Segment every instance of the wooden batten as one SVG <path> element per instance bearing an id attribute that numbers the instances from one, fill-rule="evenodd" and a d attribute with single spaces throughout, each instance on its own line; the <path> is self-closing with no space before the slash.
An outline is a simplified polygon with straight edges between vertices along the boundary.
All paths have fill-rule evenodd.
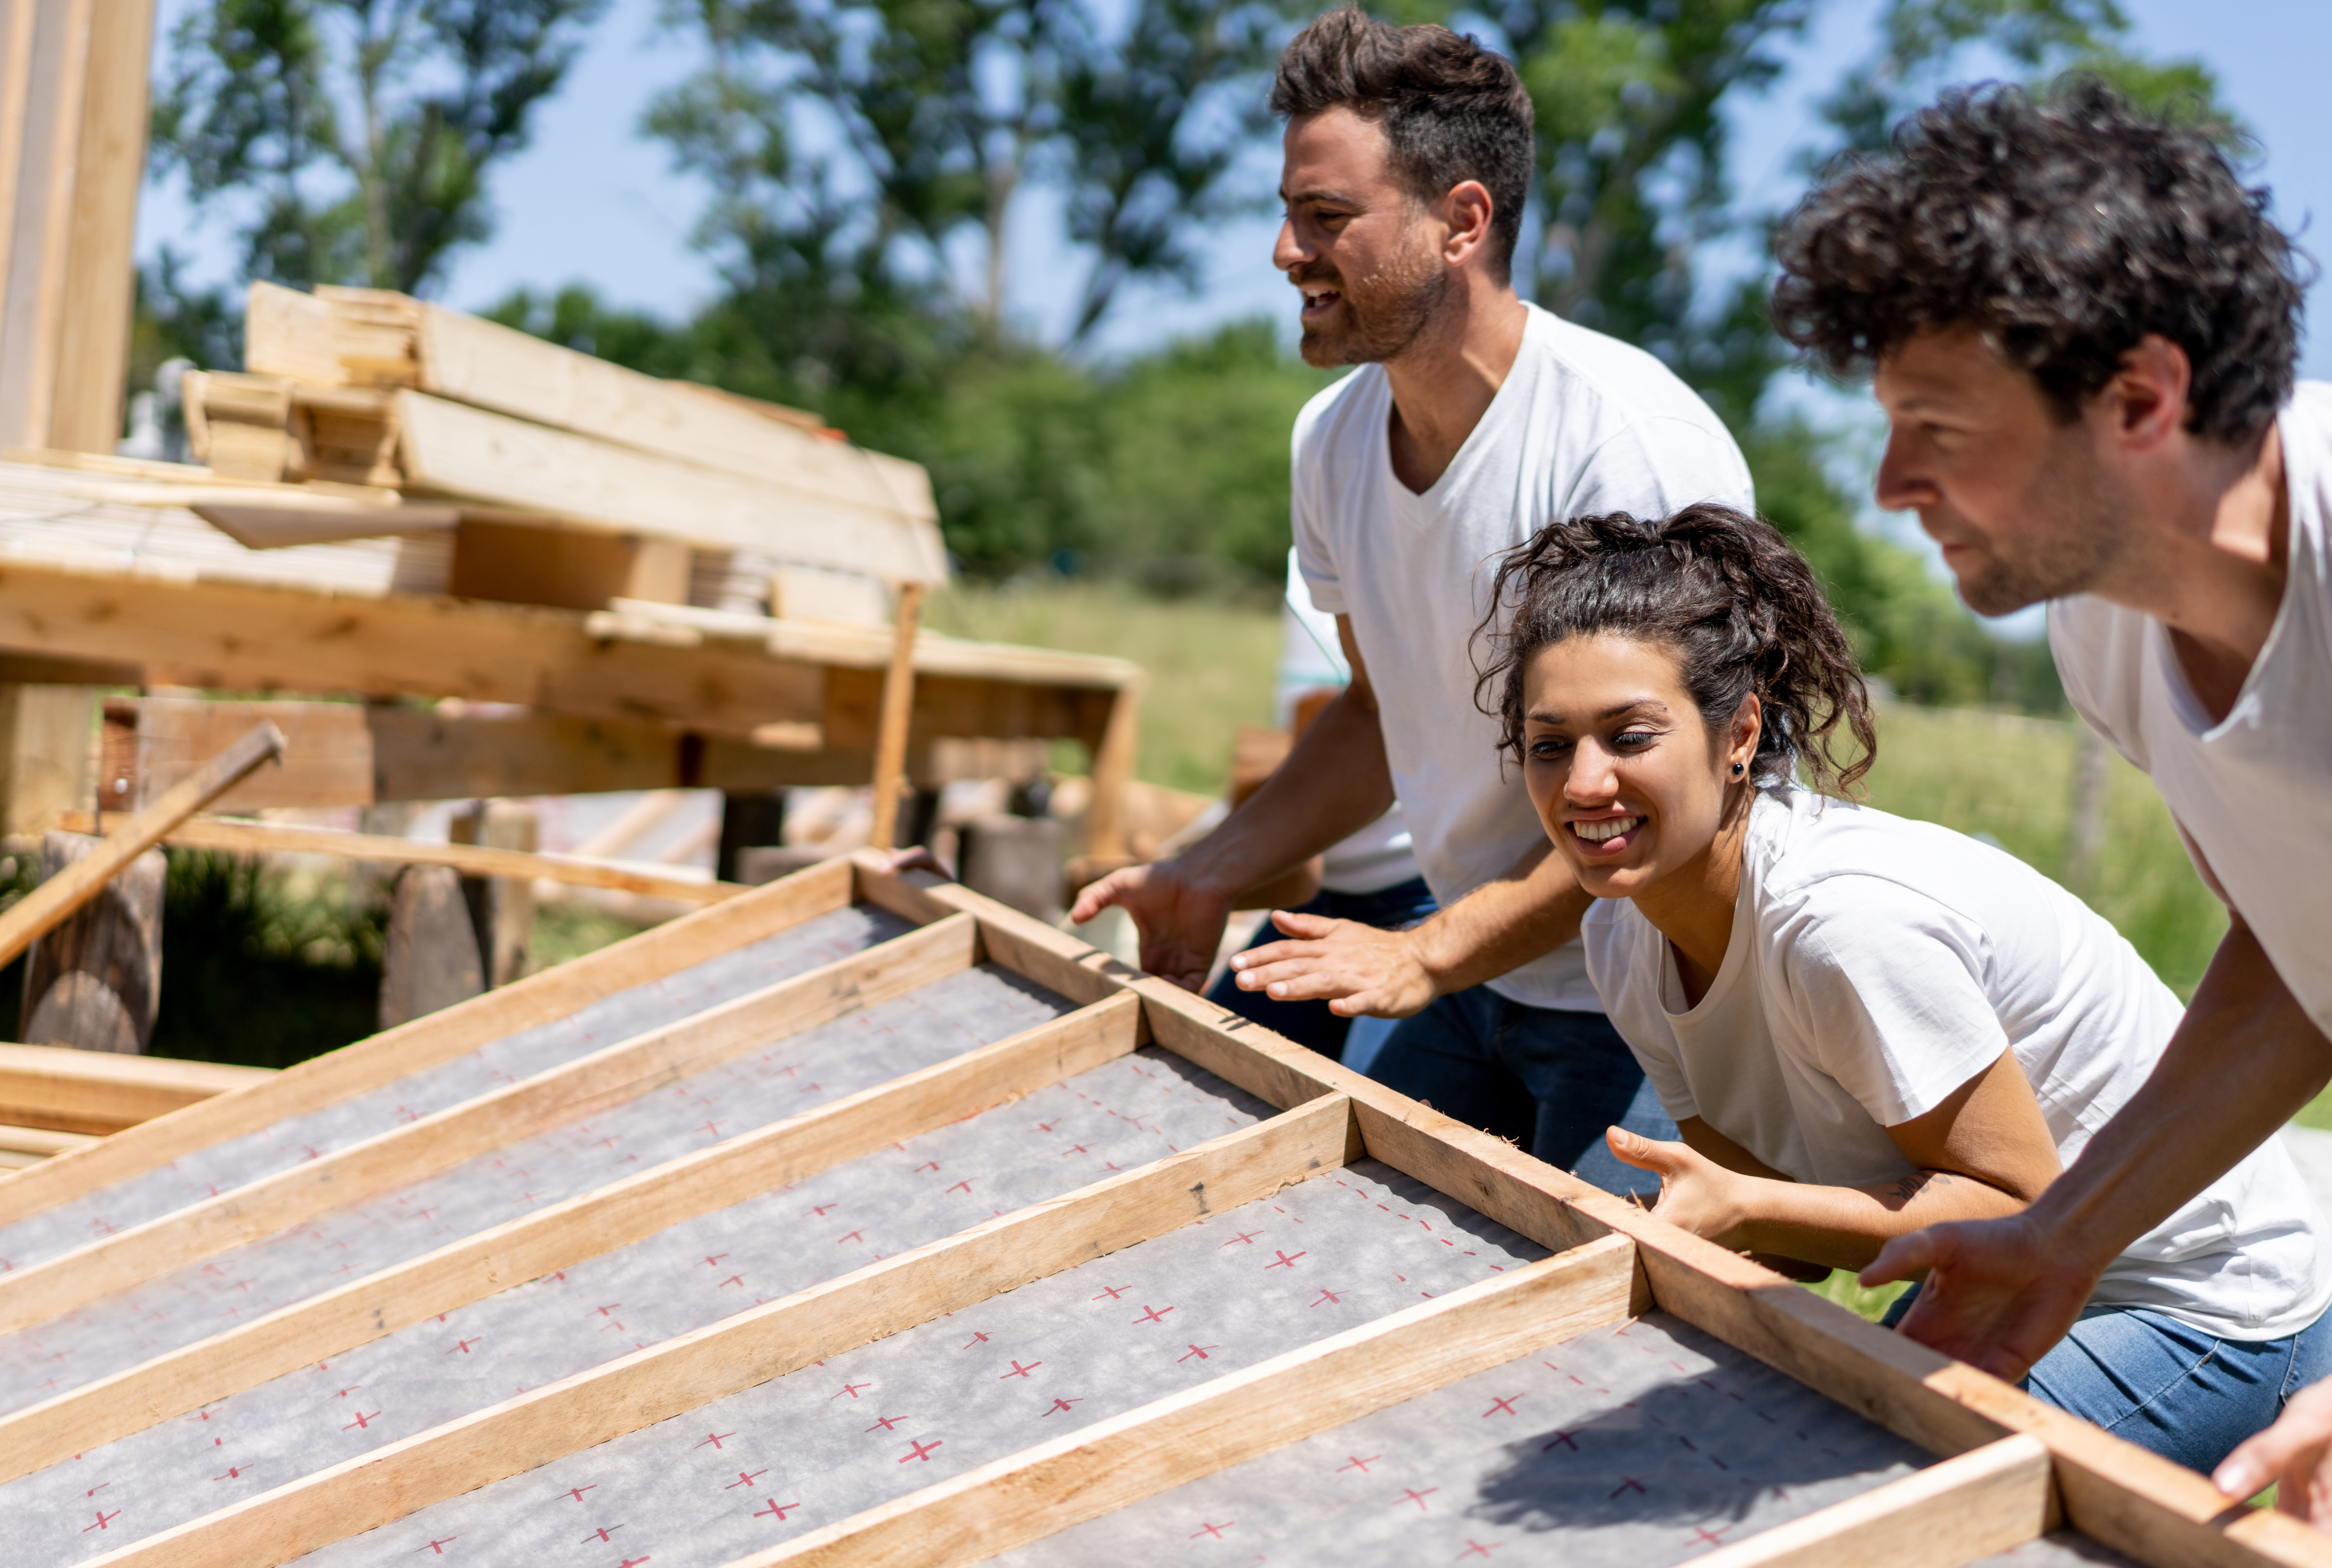
<path id="1" fill-rule="evenodd" d="M 2035 1440 L 2021 1436 L 2000 1440 L 1868 1492 L 1696 1558 L 1704 1568 L 1842 1568 L 1882 1559 L 1892 1568 L 1954 1568 L 2005 1551 L 2046 1533 L 2057 1524 L 2049 1450 Z"/>
<path id="2" fill-rule="evenodd" d="M 1260 1197 L 1342 1164 L 1349 1133 L 1349 1104 L 1334 1098 L 1319 1101 L 1056 1199 L 1029 1207 L 502 1403 L 91 1560 L 91 1568 L 250 1568 L 277 1564 L 478 1487 L 515 1475 L 941 1315 Z"/>
<path id="3" fill-rule="evenodd" d="M 0 1223 L 6 1223 L 173 1162 L 186 1154 L 349 1098 L 477 1049 L 491 1041 L 566 1015 L 614 993 L 649 982 L 846 906 L 852 898 L 849 866 L 837 862 L 809 870 L 476 999 L 286 1069 L 270 1079 L 177 1110 L 0 1182 Z"/>
<path id="4" fill-rule="evenodd" d="M 1139 1044 L 1139 1007 L 1133 997 L 1119 995 L 947 1061 L 745 1134 L 551 1206 L 0 1419 L 0 1482 L 23 1475 L 507 1288 L 645 1239 L 655 1232 L 1012 1100 L 1126 1054 Z"/>
<path id="5" fill-rule="evenodd" d="M 728 1568 L 775 1568 L 779 1564 L 851 1564 L 857 1568 L 959 1568 L 1502 1364 L 1543 1345 L 1628 1317 L 1633 1244 L 1615 1237 L 1530 1265 L 1189 1389 L 731 1563 Z"/>
<path id="6" fill-rule="evenodd" d="M 0 1123 L 69 1135 L 107 1136 L 226 1092 L 268 1082 L 278 1075 L 272 1069 L 84 1050 L 61 1047 L 0 1044 Z"/>
<path id="7" fill-rule="evenodd" d="M 188 1265 L 326 1212 L 355 1203 L 496 1148 L 636 1097 L 647 1089 L 959 972 L 973 962 L 976 925 L 967 917 L 957 917 L 909 933 L 745 997 L 602 1050 L 234 1190 L 216 1199 L 123 1231 L 62 1256 L 0 1276 L 0 1335 L 32 1326 L 169 1269 Z"/>

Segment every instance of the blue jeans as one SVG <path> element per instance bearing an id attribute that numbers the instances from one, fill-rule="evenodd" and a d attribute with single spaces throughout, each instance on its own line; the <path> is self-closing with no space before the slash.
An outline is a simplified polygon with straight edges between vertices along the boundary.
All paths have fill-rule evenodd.
<path id="1" fill-rule="evenodd" d="M 1616 1123 L 1649 1138 L 1675 1140 L 1678 1130 L 1661 1110 L 1633 1055 L 1604 1014 L 1530 1007 L 1479 986 L 1444 996 L 1398 1026 L 1368 1067 L 1369 1076 L 1467 1124 L 1515 1142 L 1538 1158 L 1613 1191 L 1658 1190 L 1658 1178 L 1618 1164 L 1601 1145 L 1606 1129 Z"/>
<path id="2" fill-rule="evenodd" d="M 2270 1425 L 2298 1390 L 2332 1373 L 2332 1313 L 2293 1335 L 2260 1343 L 2225 1339 L 2143 1308 L 2099 1306 L 2087 1308 L 2067 1336 L 2035 1364 L 2023 1385 L 2036 1399 L 2093 1422 L 2111 1433 L 2206 1475 L 2241 1442 Z M 1916 1286 L 1891 1307 L 1884 1320 L 1890 1327 L 1899 1322 L 1917 1291 Z"/>
<path id="3" fill-rule="evenodd" d="M 1332 1060 L 1340 1060 L 1352 1020 L 1335 1014 L 1325 1001 L 1276 1001 L 1264 993 L 1240 990 L 1228 970 L 1206 995 L 1216 1004 L 1265 1026 Z M 1436 912 L 1437 904 L 1423 878 L 1415 878 L 1388 889 L 1362 895 L 1324 890 L 1293 912 L 1352 921 L 1383 929 L 1397 929 L 1416 924 Z M 1248 945 L 1249 949 L 1285 938 L 1267 917 Z"/>

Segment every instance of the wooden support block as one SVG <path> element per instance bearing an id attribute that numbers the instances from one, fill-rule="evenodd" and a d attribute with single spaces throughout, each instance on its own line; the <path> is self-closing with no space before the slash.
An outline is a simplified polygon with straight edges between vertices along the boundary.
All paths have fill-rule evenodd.
<path id="1" fill-rule="evenodd" d="M 2019 1435 L 1997 1440 L 1842 1502 L 1709 1552 L 1694 1561 L 1709 1568 L 1854 1568 L 1880 1560 L 1894 1568 L 1956 1568 L 2021 1544 L 2048 1532 L 2057 1523 L 2049 1450 L 2035 1440 Z"/>
<path id="2" fill-rule="evenodd" d="M 119 1549 L 100 1560 L 110 1568 L 243 1568 L 278 1563 L 481 1486 L 505 1478 L 995 1295 L 1266 1195 L 1342 1164 L 1350 1127 L 1346 1102 L 1330 1098 L 722 1320 L 416 1436 Z"/>
<path id="3" fill-rule="evenodd" d="M 219 1094 L 267 1082 L 277 1075 L 272 1069 L 159 1058 L 125 1057 L 41 1046 L 0 1044 L 0 1122 L 72 1134 L 109 1135 L 201 1102 Z"/>
<path id="4" fill-rule="evenodd" d="M 457 596 L 595 612 L 621 598 L 684 605 L 688 598 L 690 551 L 686 544 L 668 538 L 465 518 L 458 527 L 448 592 Z"/>
<path id="5" fill-rule="evenodd" d="M 683 1072 L 701 1071 L 781 1037 L 911 991 L 970 965 L 977 934 L 974 922 L 961 917 L 922 928 L 664 1028 L 635 1037 L 228 1193 L 214 1202 L 163 1216 L 61 1256 L 0 1277 L 0 1334 L 38 1323 L 170 1269 L 185 1266 L 454 1164 L 511 1140 L 527 1137 L 628 1099 Z"/>
<path id="6" fill-rule="evenodd" d="M 1546 1344 L 1628 1317 L 1633 1246 L 1612 1237 L 1527 1266 L 1205 1383 L 741 1559 L 728 1568 L 774 1568 L 778 1564 L 851 1564 L 855 1568 L 960 1568 L 1496 1366 Z"/>
<path id="7" fill-rule="evenodd" d="M 463 891 L 478 943 L 486 986 L 506 985 L 527 972 L 535 915 L 531 878 L 510 876 L 463 878 Z M 450 835 L 454 842 L 533 855 L 539 844 L 539 821 L 534 808 L 520 801 L 481 801 L 454 817 Z"/>
<path id="8" fill-rule="evenodd" d="M 1122 994 L 1003 1041 L 679 1158 L 535 1212 L 0 1419 L 0 1482 L 20 1476 L 460 1306 L 639 1240 L 655 1232 L 1018 1098 L 1124 1055 L 1139 1044 L 1139 1005 Z"/>
<path id="9" fill-rule="evenodd" d="M 894 847 L 904 773 L 906 744 L 915 677 L 914 646 L 920 626 L 922 584 L 909 582 L 902 586 L 898 601 L 892 656 L 884 678 L 875 746 L 874 818 L 869 839 L 870 847 L 884 851 Z"/>
<path id="10" fill-rule="evenodd" d="M 286 736 L 282 765 L 249 777 L 213 803 L 214 813 L 230 814 L 283 805 L 319 806 L 373 804 L 374 745 L 371 718 L 365 705 L 346 702 L 215 701 L 192 698 L 147 697 L 109 699 L 104 708 L 109 735 L 124 730 L 129 749 L 125 760 L 108 748 L 103 805 L 108 812 L 141 809 L 201 766 L 202 763 L 257 722 L 273 723 Z"/>
<path id="11" fill-rule="evenodd" d="M 384 1031 L 470 1000 L 487 990 L 480 938 L 459 873 L 444 866 L 406 865 L 395 876 L 390 887 L 378 1014 L 378 1027 Z"/>
<path id="12" fill-rule="evenodd" d="M 85 686 L 38 684 L 0 684 L 0 832 L 13 836 L 42 832 L 61 811 L 87 808 L 92 801 L 92 760 L 97 717 L 96 694 Z"/>
<path id="13" fill-rule="evenodd" d="M 124 867 L 81 908 L 42 936 L 30 950 L 24 984 L 20 1032 L 29 1043 L 125 1054 L 143 1054 L 154 1030 L 162 977 L 162 920 L 168 867 L 159 850 L 148 850 Z M 72 865 L 101 848 L 102 840 L 52 831 L 43 837 L 43 879 L 61 876 Z"/>
<path id="14" fill-rule="evenodd" d="M 450 1010 L 299 1064 L 241 1089 L 146 1122 L 94 1147 L 0 1184 L 0 1225 L 169 1164 L 182 1155 L 348 1098 L 467 1052 L 504 1035 L 562 1017 L 601 998 L 718 955 L 846 906 L 853 896 L 850 865 L 836 861 L 742 896 L 719 911 L 700 911 Z M 0 1048 L 0 1088 L 7 1084 L 7 1048 Z"/>

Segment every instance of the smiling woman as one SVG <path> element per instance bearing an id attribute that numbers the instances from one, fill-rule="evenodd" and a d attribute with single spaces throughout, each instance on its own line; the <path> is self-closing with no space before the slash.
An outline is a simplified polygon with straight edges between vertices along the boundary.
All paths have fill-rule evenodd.
<path id="1" fill-rule="evenodd" d="M 1596 993 L 1681 1130 L 1678 1144 L 1611 1133 L 1616 1155 L 1661 1177 L 1660 1216 L 1721 1243 L 1818 1270 L 1867 1266 L 1888 1240 L 1939 1221 L 2013 1214 L 2037 1195 L 2147 1077 L 2180 1017 L 2177 1003 L 2124 939 L 2079 900 L 2008 854 L 1943 829 L 1837 799 L 1867 770 L 1877 740 L 1859 672 L 1810 570 L 1770 524 L 1706 504 L 1654 522 L 1618 514 L 1553 524 L 1502 563 L 1479 697 L 1496 718 L 1548 836 L 1597 902 L 1582 927 Z M 2279 1145 L 2268 1145 L 2110 1264 L 2071 1335 L 2032 1369 L 2031 1392 L 2182 1462 L 2207 1469 L 2332 1361 L 2330 1227 Z"/>

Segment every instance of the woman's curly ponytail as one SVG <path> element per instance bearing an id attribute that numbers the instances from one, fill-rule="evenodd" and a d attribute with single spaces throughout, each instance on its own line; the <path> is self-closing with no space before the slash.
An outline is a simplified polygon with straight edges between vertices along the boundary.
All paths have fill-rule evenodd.
<path id="1" fill-rule="evenodd" d="M 1500 560 L 1491 603 L 1476 636 L 1488 650 L 1477 685 L 1477 705 L 1501 724 L 1500 748 L 1519 761 L 1524 748 L 1524 672 L 1537 651 L 1576 636 L 1611 634 L 1659 644 L 1676 651 L 1684 687 L 1712 727 L 1727 721 L 1750 692 L 1759 696 L 1764 717 L 1753 774 L 1758 784 L 1782 783 L 1802 767 L 1812 788 L 1832 794 L 1852 792 L 1875 759 L 1876 740 L 1868 690 L 1836 615 L 1806 562 L 1771 524 L 1722 505 L 1704 502 L 1661 520 L 1640 520 L 1625 513 L 1584 517 L 1551 524 Z M 1849 763 L 1840 762 L 1841 725 L 1859 752 Z"/>

